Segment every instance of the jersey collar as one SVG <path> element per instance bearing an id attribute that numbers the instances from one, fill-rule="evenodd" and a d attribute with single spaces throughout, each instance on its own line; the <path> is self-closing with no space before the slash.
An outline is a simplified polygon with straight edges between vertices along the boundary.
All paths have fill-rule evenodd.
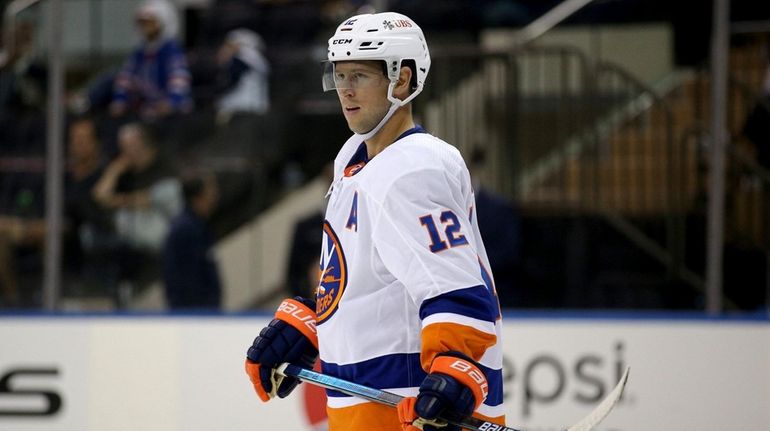
<path id="1" fill-rule="evenodd" d="M 344 171 L 344 177 L 350 177 L 360 172 L 369 161 L 368 154 L 365 142 L 362 142 L 354 154 L 349 161 Z M 394 144 L 400 140 L 410 135 L 420 133 L 427 133 L 423 127 L 417 124 L 416 126 L 404 132 L 393 142 Z"/>

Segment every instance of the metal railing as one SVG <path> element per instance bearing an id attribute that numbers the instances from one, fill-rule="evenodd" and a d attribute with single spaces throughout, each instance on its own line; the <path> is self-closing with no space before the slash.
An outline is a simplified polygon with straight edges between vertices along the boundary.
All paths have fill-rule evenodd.
<path id="1" fill-rule="evenodd" d="M 478 71 L 423 109 L 428 127 L 466 152 L 481 143 L 492 156 L 493 163 L 484 174 L 485 182 L 526 208 L 549 208 L 569 212 L 597 213 L 635 245 L 666 266 L 670 277 L 678 279 L 702 294 L 705 287 L 703 262 L 698 262 L 696 271 L 688 266 L 693 250 L 688 250 L 687 216 L 702 209 L 709 190 L 705 183 L 708 164 L 704 152 L 710 141 L 703 125 L 710 117 L 707 84 L 700 73 L 693 79 L 675 79 L 665 88 L 649 89 L 621 68 L 605 63 L 594 64 L 579 52 L 549 52 L 517 44 L 509 53 L 481 53 L 474 59 L 463 57 L 464 64 L 476 64 Z M 729 168 L 740 184 L 728 184 L 726 232 L 730 240 L 740 239 L 753 247 L 761 247 L 770 257 L 770 186 L 768 172 L 734 146 L 730 146 Z M 763 75 L 732 59 L 733 70 L 740 72 L 729 87 L 728 127 L 735 135 L 755 98 L 739 78 L 751 76 L 757 82 Z M 754 23 L 749 27 L 736 26 L 742 35 L 757 31 L 767 32 L 766 23 Z M 646 229 L 644 218 L 662 218 L 663 229 Z M 459 58 L 448 56 L 438 61 L 437 75 Z M 726 296 L 719 301 L 729 308 L 742 308 Z M 770 299 L 770 275 L 765 275 L 767 295 Z M 550 105 L 548 114 L 537 110 Z M 573 88 L 563 83 L 576 82 Z"/>
<path id="2" fill-rule="evenodd" d="M 657 94 L 667 94 L 681 82 L 673 79 L 663 90 L 649 88 L 621 68 L 607 63 L 593 63 L 579 50 L 562 47 L 520 47 L 509 53 L 482 53 L 473 58 L 455 55 L 440 57 L 435 63 L 433 84 L 443 81 L 442 76 L 475 64 L 479 69 L 423 108 L 422 113 L 429 130 L 457 146 L 467 156 L 477 145 L 485 148 L 491 162 L 480 174 L 483 183 L 516 202 L 523 211 L 531 213 L 589 214 L 600 217 L 637 247 L 667 268 L 667 277 L 681 281 L 698 291 L 703 290 L 703 279 L 684 266 L 684 215 L 694 200 L 693 191 L 687 185 L 696 173 L 695 153 L 689 148 L 676 145 L 673 113 L 668 102 Z M 661 219 L 662 226 L 649 227 L 649 219 Z"/>

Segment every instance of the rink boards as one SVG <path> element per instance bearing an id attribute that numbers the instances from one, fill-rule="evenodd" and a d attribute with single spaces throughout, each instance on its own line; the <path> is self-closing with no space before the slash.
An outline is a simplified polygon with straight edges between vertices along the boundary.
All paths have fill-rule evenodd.
<path id="1" fill-rule="evenodd" d="M 259 403 L 242 368 L 245 350 L 268 317 L 162 316 L 98 317 L 0 316 L 0 430 L 76 430 L 80 431 L 311 430 L 323 429 L 322 405 L 305 383 L 289 399 Z M 632 367 L 625 397 L 598 430 L 770 430 L 770 322 L 765 318 L 741 320 L 712 320 L 690 315 L 585 315 L 544 314 L 538 315 L 508 315 L 504 327 L 507 425 L 535 431 L 557 430 L 583 416 L 607 393 L 626 364 Z"/>

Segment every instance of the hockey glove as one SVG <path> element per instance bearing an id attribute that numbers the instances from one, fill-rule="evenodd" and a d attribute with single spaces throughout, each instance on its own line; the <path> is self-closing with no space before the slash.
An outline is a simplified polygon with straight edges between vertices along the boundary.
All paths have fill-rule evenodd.
<path id="1" fill-rule="evenodd" d="M 404 431 L 414 431 L 418 430 L 431 431 L 439 430 L 444 431 L 460 431 L 459 427 L 447 424 L 436 420 L 443 412 L 449 410 L 469 417 L 473 412 L 486 398 L 488 391 L 488 385 L 486 377 L 474 360 L 459 352 L 449 351 L 436 356 L 432 363 L 428 376 L 423 380 L 417 397 L 407 397 L 398 404 L 398 414 Z"/>
<path id="2" fill-rule="evenodd" d="M 296 378 L 280 376 L 276 373 L 275 368 L 282 363 L 286 362 L 306 368 L 312 369 L 318 357 L 318 344 L 315 324 L 316 322 L 315 301 L 297 296 L 293 299 L 285 299 L 278 308 L 274 319 L 260 333 L 248 350 L 245 365 L 246 371 L 260 399 L 266 402 L 276 396 L 284 399 L 300 382 Z"/>

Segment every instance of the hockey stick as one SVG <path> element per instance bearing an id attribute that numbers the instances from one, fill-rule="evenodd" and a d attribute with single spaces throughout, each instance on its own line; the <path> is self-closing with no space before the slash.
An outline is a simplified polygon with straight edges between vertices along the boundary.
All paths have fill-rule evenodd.
<path id="1" fill-rule="evenodd" d="M 287 363 L 282 363 L 276 370 L 278 374 L 294 378 L 329 389 L 339 391 L 346 394 L 394 407 L 405 397 L 389 392 L 372 388 L 320 373 Z M 628 367 L 615 387 L 607 396 L 592 412 L 575 424 L 570 427 L 565 431 L 590 431 L 606 417 L 618 402 L 622 394 L 628 378 L 630 367 Z M 517 431 L 519 430 L 472 417 L 467 417 L 451 412 L 445 412 L 440 419 L 452 424 L 471 431 Z"/>
<path id="2" fill-rule="evenodd" d="M 630 373 L 630 366 L 627 366 L 622 376 L 614 388 L 594 410 L 578 422 L 567 429 L 567 431 L 590 431 L 604 419 L 608 415 L 618 402 L 622 395 Z"/>

